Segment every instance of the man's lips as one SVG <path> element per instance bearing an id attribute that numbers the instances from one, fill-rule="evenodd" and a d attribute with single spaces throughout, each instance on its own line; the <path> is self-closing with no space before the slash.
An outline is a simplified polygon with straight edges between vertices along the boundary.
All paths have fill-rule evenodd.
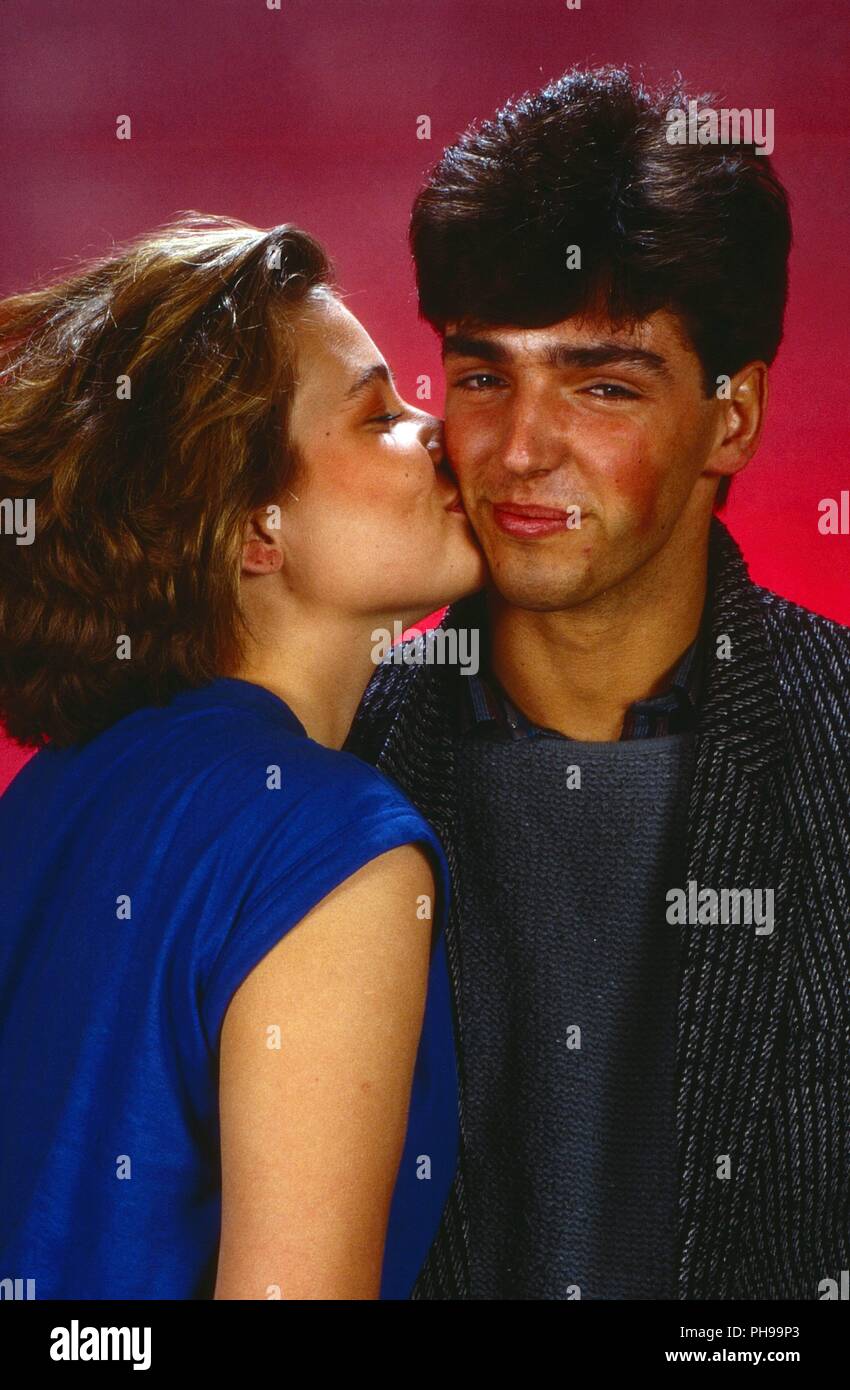
<path id="1" fill-rule="evenodd" d="M 520 504 L 507 501 L 493 504 L 495 509 L 514 515 L 543 519 L 562 519 L 566 520 L 567 512 L 566 508 L 552 508 L 528 504 Z"/>
<path id="2" fill-rule="evenodd" d="M 568 514 L 565 508 L 550 508 L 539 506 L 507 502 L 493 504 L 494 517 L 498 525 L 507 535 L 533 537 L 551 534 L 565 530 L 567 525 Z"/>

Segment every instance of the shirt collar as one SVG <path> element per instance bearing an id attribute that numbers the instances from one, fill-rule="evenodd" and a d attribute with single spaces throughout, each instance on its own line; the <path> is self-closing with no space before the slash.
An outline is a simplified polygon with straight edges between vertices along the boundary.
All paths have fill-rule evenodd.
<path id="1" fill-rule="evenodd" d="M 706 607 L 697 637 L 681 656 L 665 692 L 634 703 L 627 709 L 620 740 L 683 732 L 694 727 L 704 680 L 707 632 Z M 468 677 L 463 682 L 466 692 L 462 707 L 464 731 L 499 737 L 519 738 L 546 735 L 563 737 L 559 732 L 532 723 L 512 702 L 491 673 L 487 672 Z"/>

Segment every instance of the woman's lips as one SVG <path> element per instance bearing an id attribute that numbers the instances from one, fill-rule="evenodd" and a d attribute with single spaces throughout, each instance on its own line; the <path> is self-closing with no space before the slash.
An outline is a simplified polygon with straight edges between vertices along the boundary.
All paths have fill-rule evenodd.
<path id="1" fill-rule="evenodd" d="M 526 507 L 515 504 L 494 504 L 493 509 L 496 522 L 502 531 L 511 536 L 532 538 L 552 534 L 566 529 L 567 521 L 567 510 L 530 506 Z"/>

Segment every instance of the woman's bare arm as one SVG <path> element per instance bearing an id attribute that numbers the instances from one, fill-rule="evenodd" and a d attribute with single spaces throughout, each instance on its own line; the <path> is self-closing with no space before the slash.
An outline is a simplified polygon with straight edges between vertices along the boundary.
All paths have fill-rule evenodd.
<path id="1" fill-rule="evenodd" d="M 332 892 L 273 948 L 243 982 L 227 1009 L 221 1035 L 220 1105 L 222 1160 L 222 1228 L 215 1299 L 377 1299 L 387 1220 L 406 1127 L 411 1082 L 424 1009 L 432 923 L 417 915 L 417 899 L 424 894 L 434 903 L 434 876 L 424 850 L 407 844 L 376 857 Z"/>

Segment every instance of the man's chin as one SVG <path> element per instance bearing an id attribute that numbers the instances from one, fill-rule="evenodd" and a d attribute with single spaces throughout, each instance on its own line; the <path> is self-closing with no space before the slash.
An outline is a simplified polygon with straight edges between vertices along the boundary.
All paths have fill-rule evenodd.
<path id="1" fill-rule="evenodd" d="M 586 573 L 571 578 L 560 572 L 556 574 L 517 574 L 503 568 L 501 572 L 492 571 L 488 588 L 495 591 L 504 603 L 527 610 L 543 612 L 563 610 L 578 606 L 592 597 L 595 591 L 591 576 Z"/>
<path id="2" fill-rule="evenodd" d="M 571 606 L 582 601 L 592 594 L 594 586 L 594 568 L 589 557 L 558 558 L 527 554 L 518 557 L 514 554 L 506 555 L 500 545 L 485 551 L 489 569 L 489 587 L 496 590 L 505 602 L 524 608 L 546 611 Z"/>

